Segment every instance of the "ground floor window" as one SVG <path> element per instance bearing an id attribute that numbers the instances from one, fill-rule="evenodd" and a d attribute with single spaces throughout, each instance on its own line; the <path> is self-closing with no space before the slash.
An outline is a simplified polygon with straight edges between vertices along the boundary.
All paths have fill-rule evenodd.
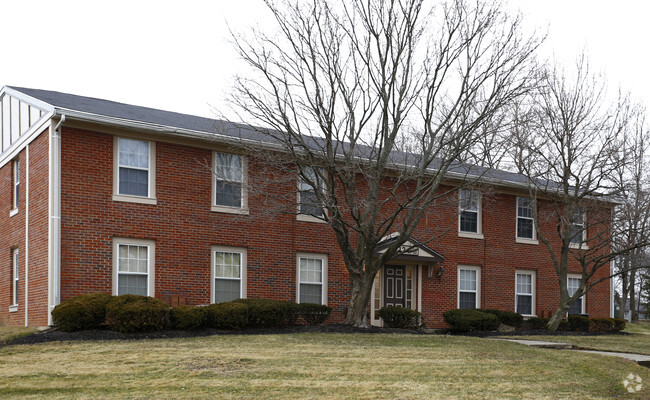
<path id="1" fill-rule="evenodd" d="M 246 250 L 241 248 L 214 246 L 212 249 L 212 303 L 218 303 L 227 302 L 241 298 L 245 298 L 246 257 Z"/>
<path id="2" fill-rule="evenodd" d="M 149 296 L 154 297 L 153 275 L 154 269 L 154 242 L 146 240 L 121 238 L 114 238 L 113 261 L 114 266 L 113 279 L 113 294 L 117 295 L 130 294 Z"/>
<path id="3" fill-rule="evenodd" d="M 534 272 L 522 271 L 517 271 L 516 273 L 515 294 L 516 312 L 523 315 L 535 315 L 535 276 Z"/>
<path id="4" fill-rule="evenodd" d="M 19 252 L 18 248 L 12 250 L 12 273 L 11 296 L 11 306 L 17 306 L 19 301 Z"/>
<path id="5" fill-rule="evenodd" d="M 567 276 L 567 285 L 568 295 L 571 296 L 578 290 L 581 283 L 581 277 L 576 275 L 577 276 Z M 580 314 L 585 314 L 584 305 L 584 295 L 574 301 L 571 305 L 568 312 L 569 315 Z"/>
<path id="6" fill-rule="evenodd" d="M 471 309 L 480 308 L 480 267 L 464 266 L 458 266 L 458 309 Z"/>
<path id="7" fill-rule="evenodd" d="M 299 253 L 297 257 L 297 272 L 298 276 L 297 295 L 297 302 L 302 303 L 327 304 L 327 292 L 326 288 L 327 276 L 327 257 L 324 255 L 315 254 Z"/>

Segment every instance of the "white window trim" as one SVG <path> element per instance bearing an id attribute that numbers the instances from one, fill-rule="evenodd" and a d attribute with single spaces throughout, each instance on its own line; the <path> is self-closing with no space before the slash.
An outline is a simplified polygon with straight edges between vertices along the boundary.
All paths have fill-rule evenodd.
<path id="1" fill-rule="evenodd" d="M 153 205 L 157 205 L 156 192 L 156 142 L 144 140 L 136 138 L 129 138 L 125 137 L 125 139 L 137 140 L 144 141 L 149 143 L 149 157 L 148 184 L 149 192 L 148 196 L 139 196 L 119 194 L 119 139 L 122 137 L 114 136 L 113 151 L 114 149 L 113 166 L 113 201 L 119 201 Z"/>
<path id="2" fill-rule="evenodd" d="M 11 297 L 11 303 L 9 307 L 9 312 L 14 312 L 18 311 L 19 297 L 16 289 L 18 288 L 19 284 L 19 249 L 15 247 L 12 251 L 12 259 L 11 264 L 12 270 L 11 277 Z"/>
<path id="3" fill-rule="evenodd" d="M 112 294 L 117 296 L 118 292 L 119 247 L 119 245 L 128 245 L 147 246 L 149 250 L 148 252 L 149 260 L 148 285 L 147 296 L 151 297 L 155 297 L 155 241 L 149 240 L 113 237 L 113 263 L 112 286 Z"/>
<path id="4" fill-rule="evenodd" d="M 529 219 L 533 221 L 533 237 L 531 238 L 518 237 L 518 225 L 520 216 L 518 215 L 519 203 L 519 199 L 522 198 L 526 199 L 530 199 L 532 207 L 536 207 L 536 201 L 527 197 L 516 196 L 515 208 L 516 224 L 515 229 L 516 243 L 536 245 L 540 244 L 539 243 L 539 239 L 538 241 L 534 223 L 534 218 L 522 217 L 520 218 Z"/>
<path id="5" fill-rule="evenodd" d="M 213 166 L 212 173 L 211 209 L 211 211 L 216 212 L 244 215 L 249 215 L 250 212 L 248 206 L 248 158 L 242 155 L 235 154 L 240 157 L 242 169 L 242 178 L 241 201 L 241 207 L 231 207 L 216 204 L 216 197 L 217 177 L 214 172 L 216 168 L 216 159 L 218 153 L 227 154 L 227 153 L 214 151 L 212 157 Z"/>
<path id="6" fill-rule="evenodd" d="M 12 217 L 18 213 L 19 209 L 19 198 L 17 200 L 16 193 L 16 186 L 20 187 L 20 160 L 21 159 L 17 158 L 12 161 L 11 165 L 12 171 L 12 188 L 11 186 L 12 194 L 12 208 L 10 211 L 10 217 Z M 19 192 L 18 198 L 20 194 Z"/>
<path id="7" fill-rule="evenodd" d="M 460 308 L 460 292 L 461 294 L 460 285 L 460 270 L 473 270 L 477 271 L 476 278 L 477 282 L 476 297 L 476 309 L 479 309 L 481 306 L 481 268 L 477 266 L 462 265 L 458 265 L 457 270 L 457 308 Z"/>
<path id="8" fill-rule="evenodd" d="M 515 270 L 515 289 L 514 287 L 515 295 L 515 312 L 517 312 L 517 295 L 520 295 L 517 291 L 517 281 L 516 277 L 518 274 L 527 275 L 532 275 L 531 281 L 532 293 L 531 292 L 532 299 L 531 314 L 522 314 L 523 316 L 528 317 L 536 317 L 536 271 L 532 270 Z M 522 293 L 522 295 L 530 295 L 526 293 Z"/>
<path id="9" fill-rule="evenodd" d="M 300 212 L 301 192 L 301 187 L 302 177 L 298 174 L 296 197 L 297 201 L 296 206 L 297 213 L 296 218 L 298 221 L 313 222 L 326 223 L 326 220 L 307 214 L 303 214 Z M 323 215 L 326 215 L 327 211 L 323 207 Z M 317 188 L 313 189 L 317 191 Z"/>
<path id="10" fill-rule="evenodd" d="M 299 252 L 296 256 L 296 303 L 300 303 L 300 284 L 302 283 L 300 277 L 300 262 L 301 258 L 320 259 L 322 262 L 323 271 L 322 269 L 322 291 L 321 293 L 322 305 L 328 305 L 328 256 L 324 254 Z M 307 283 L 313 283 L 311 282 L 304 282 Z"/>
<path id="11" fill-rule="evenodd" d="M 586 294 L 584 294 L 579 298 L 582 300 L 581 305 L 581 314 L 585 314 L 586 312 Z M 582 280 L 582 275 L 578 274 L 567 274 L 567 290 L 568 288 L 568 282 L 569 278 L 572 278 Z M 568 315 L 568 310 L 567 313 Z"/>
<path id="12" fill-rule="evenodd" d="M 211 254 L 210 259 L 211 264 L 210 269 L 211 273 L 210 286 L 210 302 L 211 304 L 215 302 L 215 281 L 216 277 L 215 254 L 217 252 L 229 252 L 241 254 L 241 260 L 240 295 L 242 299 L 247 298 L 247 249 L 245 248 L 226 246 L 211 246 Z"/>
<path id="13" fill-rule="evenodd" d="M 482 230 L 482 194 L 480 191 L 473 189 L 459 189 L 458 194 L 458 236 L 463 238 L 484 239 L 484 236 Z M 461 202 L 460 191 L 462 190 L 466 190 L 474 192 L 478 194 L 477 221 L 477 232 L 471 232 L 461 231 L 461 217 L 463 210 L 461 207 Z"/>

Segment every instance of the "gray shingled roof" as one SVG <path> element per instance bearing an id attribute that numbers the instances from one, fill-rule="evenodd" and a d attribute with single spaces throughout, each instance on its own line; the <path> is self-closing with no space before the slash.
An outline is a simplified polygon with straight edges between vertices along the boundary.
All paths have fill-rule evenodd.
<path id="1" fill-rule="evenodd" d="M 89 97 L 46 90 L 7 86 L 17 91 L 51 105 L 60 113 L 65 114 L 66 110 L 119 119 L 211 134 L 221 134 L 236 138 L 267 142 L 274 142 L 269 136 L 262 134 L 261 130 L 245 124 L 237 124 L 225 121 L 184 114 Z M 450 172 L 473 176 L 481 176 L 485 179 L 511 183 L 520 186 L 526 186 L 529 180 L 525 175 L 494 169 L 490 169 L 464 164 L 456 164 Z"/>

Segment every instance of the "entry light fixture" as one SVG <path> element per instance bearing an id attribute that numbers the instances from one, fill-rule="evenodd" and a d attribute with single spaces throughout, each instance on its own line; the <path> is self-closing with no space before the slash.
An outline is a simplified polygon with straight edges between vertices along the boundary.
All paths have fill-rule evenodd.
<path id="1" fill-rule="evenodd" d="M 438 271 L 438 277 L 442 277 L 442 276 L 444 272 L 444 267 L 442 266 L 441 265 Z"/>

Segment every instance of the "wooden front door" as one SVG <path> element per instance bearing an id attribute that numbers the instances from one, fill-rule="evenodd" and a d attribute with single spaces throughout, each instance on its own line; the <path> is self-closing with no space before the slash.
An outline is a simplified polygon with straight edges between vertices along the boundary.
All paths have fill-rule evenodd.
<path id="1" fill-rule="evenodd" d="M 384 288 L 384 299 L 383 306 L 390 306 L 405 307 L 406 303 L 405 289 L 406 275 L 406 268 L 403 266 L 391 266 L 384 266 L 384 278 L 383 282 Z"/>

